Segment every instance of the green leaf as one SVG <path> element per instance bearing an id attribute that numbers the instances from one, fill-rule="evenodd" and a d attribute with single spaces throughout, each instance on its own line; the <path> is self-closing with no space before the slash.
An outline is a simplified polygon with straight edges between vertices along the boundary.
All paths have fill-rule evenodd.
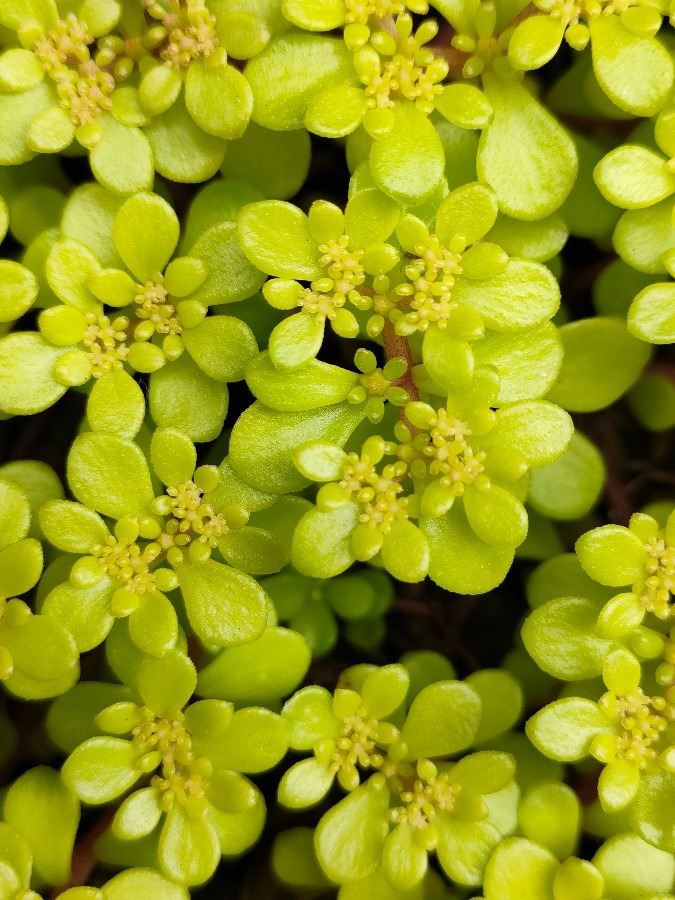
<path id="1" fill-rule="evenodd" d="M 391 235 L 395 229 L 400 216 L 400 206 L 392 198 L 374 188 L 360 191 L 352 196 L 347 203 L 345 210 L 345 233 L 349 236 L 350 244 L 355 247 L 364 249 L 375 243 L 386 241 Z"/>
<path id="2" fill-rule="evenodd" d="M 127 127 L 117 122 L 110 113 L 104 112 L 98 120 L 101 128 L 101 138 L 90 152 L 90 160 L 92 171 L 97 181 L 112 192 L 124 196 L 151 189 L 154 175 L 153 152 L 147 137 L 137 128 Z"/>
<path id="3" fill-rule="evenodd" d="M 113 233 L 116 246 L 125 264 L 139 282 L 144 283 L 155 278 L 157 274 L 163 272 L 177 245 L 180 229 L 177 216 L 167 202 L 155 194 L 138 193 L 126 201 L 121 207 L 115 219 Z M 149 234 L 153 235 L 152 242 L 146 238 Z"/>
<path id="4" fill-rule="evenodd" d="M 632 531 L 622 526 L 614 525 L 605 525 L 587 532 L 578 539 L 575 547 L 579 561 L 587 574 L 601 584 L 617 587 L 633 584 L 645 575 L 648 558 L 641 539 Z"/>
<path id="5" fill-rule="evenodd" d="M 36 876 L 52 884 L 67 884 L 71 877 L 71 859 L 80 816 L 79 803 L 63 783 L 58 773 L 46 766 L 39 766 L 29 770 L 17 778 L 9 787 L 4 801 L 4 819 L 26 838 L 31 848 Z"/>
<path id="6" fill-rule="evenodd" d="M 28 884 L 30 880 L 32 867 L 32 855 L 30 846 L 23 836 L 18 833 L 14 828 L 4 822 L 0 822 L 0 837 L 3 849 L 3 866 L 2 875 L 3 879 L 7 878 L 6 874 L 7 870 L 11 871 L 10 890 L 15 891 L 19 888 L 18 879 L 20 878 L 22 882 Z M 3 889 L 6 882 L 2 881 Z"/>
<path id="7" fill-rule="evenodd" d="M 672 221 L 673 200 L 669 198 L 654 206 L 644 209 L 627 211 L 619 219 L 612 238 L 615 249 L 625 263 L 641 272 L 651 274 L 661 274 L 667 271 L 663 256 L 672 248 L 675 241 L 675 227 Z"/>
<path id="8" fill-rule="evenodd" d="M 287 199 L 297 194 L 305 180 L 309 169 L 311 152 L 309 135 L 304 128 L 289 132 L 280 132 L 261 127 L 250 121 L 245 133 L 239 140 L 229 143 L 226 157 L 221 169 L 223 175 L 244 180 L 255 187 L 267 197 Z"/>
<path id="9" fill-rule="evenodd" d="M 186 108 L 184 97 L 181 93 L 173 104 L 160 115 L 154 116 L 144 130 L 152 151 L 156 171 L 167 179 L 182 183 L 197 183 L 207 180 L 217 173 L 223 161 L 228 144 L 220 138 L 207 133 L 198 126 Z"/>
<path id="10" fill-rule="evenodd" d="M 197 674 L 193 663 L 188 657 L 177 651 L 169 651 L 160 657 L 146 658 L 139 668 L 137 678 L 138 689 L 145 705 L 159 718 L 166 717 L 170 710 L 183 708 L 188 702 L 194 692 L 197 681 Z"/>
<path id="11" fill-rule="evenodd" d="M 43 504 L 52 499 L 63 499 L 64 491 L 60 480 L 56 473 L 48 464 L 35 460 L 17 460 L 0 465 L 0 479 L 7 480 L 18 485 L 26 495 L 31 507 L 31 525 L 28 535 L 40 539 L 43 537 L 38 518 L 39 510 Z"/>
<path id="12" fill-rule="evenodd" d="M 226 856 L 236 856 L 249 849 L 259 838 L 265 824 L 266 810 L 263 796 L 255 786 L 242 776 L 235 776 L 239 785 L 246 785 L 246 799 L 249 804 L 244 810 L 238 809 L 233 812 L 226 812 L 216 807 L 213 800 L 206 814 L 217 834 L 222 854 Z M 234 773 L 229 773 L 230 781 L 234 781 Z M 245 789 L 241 786 L 238 793 L 243 793 Z M 212 776 L 211 785 L 215 782 Z"/>
<path id="13" fill-rule="evenodd" d="M 436 220 L 436 229 L 439 239 L 446 245 L 457 235 L 462 236 L 468 244 L 472 244 L 485 236 L 494 226 L 498 213 L 497 199 L 494 192 L 488 187 L 477 182 L 473 182 L 454 189 L 439 205 Z"/>
<path id="14" fill-rule="evenodd" d="M 553 759 L 566 762 L 576 761 L 588 755 L 591 742 L 596 735 L 603 733 L 612 733 L 612 728 L 607 718 L 595 702 L 579 697 L 568 697 L 550 703 L 530 718 L 526 724 L 526 733 L 536 748 Z"/>
<path id="15" fill-rule="evenodd" d="M 651 206 L 668 197 L 675 192 L 675 177 L 670 172 L 663 157 L 643 146 L 627 144 L 616 148 L 604 157 L 594 170 L 594 179 L 602 194 L 613 204 L 625 209 L 634 209 Z"/>
<path id="16" fill-rule="evenodd" d="M 652 285 L 640 291 L 633 301 L 628 313 L 628 329 L 631 334 L 640 340 L 655 344 L 666 344 L 675 343 L 675 294 L 673 285 L 669 283 Z"/>
<path id="17" fill-rule="evenodd" d="M 43 562 L 42 548 L 39 542 L 31 537 L 13 543 L 0 551 L 0 562 L 3 566 L 0 570 L 0 596 L 7 598 L 20 595 L 31 589 L 38 581 L 42 572 Z"/>
<path id="18" fill-rule="evenodd" d="M 445 84 L 443 91 L 435 100 L 435 109 L 449 121 L 460 128 L 469 129 L 482 129 L 489 125 L 493 117 L 493 111 L 490 103 L 483 92 L 473 85 L 462 83 Z"/>
<path id="19" fill-rule="evenodd" d="M 512 563 L 514 552 L 513 547 L 497 547 L 487 544 L 476 535 L 468 522 L 461 503 L 455 503 L 451 510 L 442 516 L 432 519 L 420 519 L 420 528 L 427 538 L 431 554 L 429 572 L 431 579 L 444 588 L 458 593 L 479 594 L 492 589 L 502 582 Z"/>
<path id="20" fill-rule="evenodd" d="M 482 706 L 482 716 L 480 726 L 475 739 L 475 743 L 484 743 L 511 729 L 518 721 L 522 713 L 524 700 L 521 686 L 517 679 L 507 671 L 496 669 L 485 669 L 468 675 L 466 682 L 481 698 Z M 506 785 L 501 784 L 496 790 Z"/>
<path id="21" fill-rule="evenodd" d="M 261 635 L 266 625 L 268 604 L 265 593 L 253 579 L 235 569 L 212 560 L 197 565 L 183 564 L 177 572 L 191 625 L 204 643 L 225 646 L 248 643 Z"/>
<path id="22" fill-rule="evenodd" d="M 563 350 L 557 329 L 551 322 L 541 326 L 511 333 L 487 332 L 483 338 L 471 345 L 476 367 L 494 366 L 499 376 L 499 392 L 496 400 L 501 404 L 522 400 L 538 399 L 548 392 L 555 381 L 562 363 Z"/>
<path id="23" fill-rule="evenodd" d="M 189 900 L 189 893 L 185 888 L 176 884 L 163 876 L 152 868 L 131 868 L 121 872 L 105 883 L 101 889 L 105 900 L 126 900 L 130 897 L 142 897 L 146 900 Z"/>
<path id="24" fill-rule="evenodd" d="M 146 593 L 142 596 L 139 606 L 129 615 L 129 633 L 134 643 L 144 652 L 156 656 L 160 656 L 176 645 L 178 634 L 178 622 L 175 609 L 172 604 L 164 594 L 159 591 L 155 590 Z"/>
<path id="25" fill-rule="evenodd" d="M 383 719 L 393 714 L 405 700 L 407 695 L 410 681 L 408 673 L 404 666 L 400 664 L 392 664 L 377 668 L 367 676 L 359 692 L 369 716 L 375 719 Z"/>
<path id="26" fill-rule="evenodd" d="M 479 696 L 473 688 L 459 681 L 447 681 L 436 683 L 423 688 L 413 701 L 401 731 L 400 738 L 406 745 L 405 758 L 409 760 L 451 755 L 467 749 L 475 740 L 480 727 L 482 704 Z"/>
<path id="27" fill-rule="evenodd" d="M 273 364 L 268 353 L 264 352 L 256 356 L 246 368 L 246 381 L 254 396 L 267 406 L 279 411 L 302 411 L 339 403 L 348 399 L 351 392 L 358 384 L 358 375 L 340 367 L 313 359 L 300 369 L 292 372 L 280 372 Z"/>
<path id="28" fill-rule="evenodd" d="M 0 92 L 0 117 L 4 126 L 0 135 L 0 165 L 4 166 L 24 163 L 32 159 L 34 155 L 28 145 L 28 136 L 33 120 L 39 115 L 53 106 L 54 100 L 54 90 L 46 78 L 42 83 L 29 90 L 16 93 Z M 26 24 L 25 18 L 22 27 Z"/>
<path id="29" fill-rule="evenodd" d="M 55 0 L 8 0 L 0 11 L 0 23 L 10 29 L 18 31 L 22 29 L 39 26 L 41 30 L 46 31 L 57 26 L 58 18 L 58 13 Z"/>
<path id="30" fill-rule="evenodd" d="M 252 185 L 233 177 L 211 181 L 200 189 L 192 200 L 185 220 L 182 224 L 182 231 L 180 247 L 182 252 L 187 252 L 193 245 L 198 237 L 208 229 L 225 221 L 235 222 L 240 209 L 246 204 L 264 199 L 262 193 Z"/>
<path id="31" fill-rule="evenodd" d="M 67 468 L 68 483 L 74 495 L 85 505 L 115 519 L 119 519 L 126 515 L 147 515 L 147 507 L 155 496 L 146 459 L 138 446 L 130 441 L 118 436 L 92 433 L 85 433 L 76 438 L 68 455 Z"/>
<path id="32" fill-rule="evenodd" d="M 153 469 L 163 484 L 169 486 L 177 486 L 191 479 L 195 469 L 197 461 L 196 449 L 192 441 L 183 433 L 173 428 L 158 428 L 153 432 L 150 448 L 150 456 Z"/>
<path id="33" fill-rule="evenodd" d="M 68 113 L 60 107 L 53 107 L 42 112 L 33 119 L 28 132 L 27 143 L 31 150 L 40 153 L 55 153 L 66 149 L 72 144 L 75 133 L 75 127 Z"/>
<path id="34" fill-rule="evenodd" d="M 673 64 L 667 49 L 654 37 L 643 37 L 629 31 L 618 16 L 600 16 L 589 19 L 593 67 L 594 73 L 602 89 L 614 103 L 622 109 L 639 116 L 651 116 L 659 112 L 666 100 L 673 84 Z M 636 71 L 640 70 L 640 79 L 634 79 L 631 74 Z"/>
<path id="35" fill-rule="evenodd" d="M 540 668 L 561 680 L 572 681 L 597 677 L 602 671 L 603 660 L 611 647 L 611 643 L 595 633 L 595 624 L 598 617 L 598 604 L 582 597 L 564 597 L 544 603 L 535 609 L 525 621 L 522 630 L 522 636 L 526 649 Z M 564 593 L 567 586 L 563 585 L 558 589 Z"/>
<path id="36" fill-rule="evenodd" d="M 31 508 L 25 493 L 17 483 L 0 478 L 0 549 L 22 539 L 28 534 L 31 520 Z"/>
<path id="37" fill-rule="evenodd" d="M 197 124 L 207 133 L 230 141 L 242 136 L 250 118 L 253 106 L 253 96 L 248 81 L 241 72 L 229 65 L 217 68 L 210 66 L 205 58 L 192 61 L 188 68 L 185 84 L 185 103 L 190 114 Z M 218 103 L 214 104 L 212 97 L 218 97 Z"/>
<path id="38" fill-rule="evenodd" d="M 308 107 L 313 97 L 322 90 L 353 79 L 352 56 L 343 41 L 328 37 L 295 32 L 291 32 L 272 40 L 263 51 L 251 60 L 246 67 L 246 77 L 252 89 L 254 102 L 252 120 L 259 125 L 277 131 L 285 131 L 303 128 Z"/>
<path id="39" fill-rule="evenodd" d="M 400 891 L 410 890 L 421 883 L 427 871 L 428 865 L 427 850 L 415 840 L 415 833 L 409 823 L 403 821 L 390 834 L 384 844 L 382 856 L 382 867 L 388 882 Z"/>
<path id="40" fill-rule="evenodd" d="M 602 456 L 594 444 L 579 432 L 575 431 L 566 450 L 558 460 L 533 472 L 528 495 L 528 503 L 540 513 L 550 518 L 563 521 L 581 518 L 593 509 L 601 494 L 605 483 L 605 468 Z"/>
<path id="41" fill-rule="evenodd" d="M 30 415 L 52 406 L 68 389 L 56 380 L 53 373 L 57 363 L 66 350 L 60 347 L 53 347 L 39 334 L 31 332 L 11 333 L 0 340 L 0 412 L 18 415 Z"/>
<path id="42" fill-rule="evenodd" d="M 560 294 L 557 282 L 549 270 L 540 264 L 526 260 L 510 260 L 502 274 L 486 279 L 471 279 L 460 276 L 453 289 L 453 300 L 468 305 L 479 313 L 486 326 L 497 331 L 513 332 L 543 324 L 555 314 L 560 304 Z"/>
<path id="43" fill-rule="evenodd" d="M 175 428 L 183 432 L 194 441 L 201 442 L 213 440 L 221 433 L 229 402 L 227 386 L 210 378 L 193 362 L 188 353 L 183 353 L 181 357 L 153 373 L 150 379 L 149 400 L 150 413 L 158 426 Z"/>
<path id="44" fill-rule="evenodd" d="M 650 347 L 629 335 L 622 322 L 616 319 L 596 317 L 577 321 L 562 326 L 559 331 L 565 351 L 561 370 L 557 381 L 547 398 L 574 412 L 588 412 L 604 408 L 614 402 L 634 384 L 650 356 Z M 623 364 L 618 368 L 612 362 L 620 357 Z"/>
<path id="45" fill-rule="evenodd" d="M 183 807 L 177 804 L 168 812 L 162 831 L 158 848 L 158 861 L 164 872 L 173 880 L 188 886 L 200 885 L 211 877 L 217 866 L 221 856 L 220 847 L 215 830 L 205 817 L 199 818 L 189 817 Z"/>
<path id="46" fill-rule="evenodd" d="M 102 736 L 88 739 L 77 747 L 65 761 L 61 772 L 64 783 L 83 802 L 95 805 L 109 803 L 125 792 L 141 777 L 142 771 L 135 765 L 140 753 L 130 741 L 112 737 Z"/>
<path id="47" fill-rule="evenodd" d="M 328 768 L 313 757 L 296 763 L 286 771 L 280 781 L 278 791 L 278 802 L 289 809 L 303 809 L 318 803 L 326 796 L 334 781 L 334 776 Z"/>
<path id="48" fill-rule="evenodd" d="M 163 811 L 160 801 L 161 794 L 155 787 L 148 787 L 135 791 L 123 801 L 115 814 L 111 827 L 114 835 L 122 840 L 133 840 L 144 837 L 152 832 L 159 822 Z"/>
<path id="49" fill-rule="evenodd" d="M 229 532 L 218 540 L 218 546 L 226 561 L 231 565 L 249 574 L 256 575 L 262 575 L 274 573 L 280 571 L 289 560 L 289 555 L 276 537 L 265 529 L 252 526 L 247 526 Z"/>
<path id="50" fill-rule="evenodd" d="M 145 397 L 141 388 L 125 370 L 113 370 L 102 375 L 95 383 L 87 404 L 87 418 L 93 431 L 104 434 L 115 435 L 124 438 L 133 439 L 141 428 L 145 415 Z"/>
<path id="51" fill-rule="evenodd" d="M 370 169 L 375 185 L 387 195 L 407 206 L 414 206 L 427 200 L 437 188 L 444 174 L 445 159 L 441 142 L 435 129 L 428 119 L 409 101 L 396 102 L 394 125 L 384 138 L 373 143 L 370 156 Z"/>
<path id="52" fill-rule="evenodd" d="M 324 688 L 316 685 L 311 685 L 296 692 L 285 704 L 282 710 L 282 716 L 291 726 L 289 745 L 293 750 L 310 751 L 318 742 L 336 737 L 339 724 L 333 710 L 333 695 Z"/>
<path id="53" fill-rule="evenodd" d="M 309 103 L 305 118 L 305 127 L 311 132 L 325 138 L 341 138 L 355 131 L 361 123 L 366 108 L 364 94 L 359 88 L 349 84 L 342 84 L 327 88 L 313 96 Z"/>
<path id="54" fill-rule="evenodd" d="M 227 647 L 213 660 L 200 670 L 197 687 L 198 696 L 232 701 L 240 705 L 263 704 L 287 695 L 297 688 L 307 671 L 310 661 L 310 651 L 304 638 L 295 631 L 279 627 L 273 627 L 266 630 L 257 640 L 239 647 Z"/>
<path id="55" fill-rule="evenodd" d="M 483 76 L 486 95 L 494 110 L 494 120 L 481 134 L 477 162 L 478 176 L 495 190 L 501 210 L 517 219 L 534 220 L 547 216 L 560 206 L 571 190 L 577 171 L 577 155 L 573 142 L 555 118 L 518 82 L 498 79 L 492 72 Z"/>
<path id="56" fill-rule="evenodd" d="M 643 840 L 669 854 L 675 853 L 675 824 L 671 813 L 672 805 L 675 800 L 675 775 L 670 773 L 641 776 L 639 790 L 631 809 L 631 825 Z"/>
<path id="57" fill-rule="evenodd" d="M 454 881 L 462 885 L 478 886 L 482 882 L 486 864 L 490 856 L 501 839 L 501 833 L 489 822 L 462 821 L 442 811 L 438 818 L 438 837 L 437 854 L 442 869 Z"/>
<path id="58" fill-rule="evenodd" d="M 469 385 L 473 376 L 474 364 L 474 358 L 471 347 L 468 342 L 455 339 L 448 328 L 442 329 L 433 326 L 425 332 L 423 340 L 423 357 L 424 365 L 430 376 L 438 385 L 450 391 L 464 391 Z"/>
<path id="59" fill-rule="evenodd" d="M 274 200 L 246 205 L 241 211 L 238 221 L 238 235 L 242 248 L 249 261 L 268 274 L 285 278 L 311 280 L 321 276 L 323 271 L 318 262 L 319 254 L 318 246 L 310 235 L 307 217 L 301 210 L 289 203 Z"/>
<path id="60" fill-rule="evenodd" d="M 305 366 L 315 358 L 320 350 L 323 342 L 325 326 L 325 321 L 318 321 L 316 317 L 301 311 L 285 319 L 275 327 L 270 336 L 269 345 L 270 358 L 276 368 L 283 372 L 292 372 Z"/>
<path id="61" fill-rule="evenodd" d="M 573 790 L 563 783 L 549 781 L 543 781 L 530 786 L 521 799 L 518 809 L 518 824 L 525 837 L 544 845 L 560 859 L 566 859 L 575 851 L 580 836 L 582 811 L 580 802 Z"/>
<path id="62" fill-rule="evenodd" d="M 307 2 L 307 0 L 284 0 L 282 5 L 284 16 L 291 22 L 301 28 L 311 31 L 330 31 L 341 26 L 345 23 L 345 8 L 341 0 L 329 0 L 319 3 Z"/>
<path id="63" fill-rule="evenodd" d="M 52 617 L 64 625 L 73 636 L 79 652 L 85 652 L 97 646 L 107 637 L 114 623 L 114 619 L 110 611 L 111 598 L 117 586 L 107 576 L 89 587 L 78 587 L 69 581 L 56 586 L 47 596 L 42 607 L 44 615 Z"/>
<path id="64" fill-rule="evenodd" d="M 602 845 L 593 858 L 593 863 L 599 870 L 604 878 L 606 895 L 622 900 L 637 896 L 648 896 L 654 900 L 672 891 L 673 880 L 675 876 L 675 863 L 670 849 L 667 852 L 649 844 L 635 834 L 625 833 L 613 836 Z M 667 795 L 663 795 L 664 802 Z"/>
<path id="65" fill-rule="evenodd" d="M 88 279 L 100 272 L 100 265 L 93 253 L 84 245 L 74 240 L 66 238 L 54 244 L 46 261 L 45 273 L 50 287 L 63 302 L 85 313 L 92 312 L 100 315 L 101 305 L 87 285 Z"/>
<path id="66" fill-rule="evenodd" d="M 58 499 L 47 501 L 40 509 L 40 524 L 46 539 L 56 547 L 70 553 L 89 553 L 94 546 L 105 542 L 108 531 L 102 518 L 94 511 L 78 503 Z"/>
<path id="67" fill-rule="evenodd" d="M 498 455 L 500 447 L 517 450 L 524 455 L 530 467 L 535 468 L 552 462 L 561 456 L 570 442 L 573 431 L 573 424 L 570 416 L 552 403 L 545 401 L 531 401 L 514 404 L 501 409 L 498 414 L 496 425 L 481 441 L 481 445 Z"/>
<path id="68" fill-rule="evenodd" d="M 418 582 L 423 580 L 428 572 L 430 560 L 430 552 L 426 537 L 415 524 L 408 520 L 393 523 L 390 531 L 385 535 L 382 547 L 382 562 L 386 570 L 397 579 L 406 582 Z"/>
<path id="69" fill-rule="evenodd" d="M 332 881 L 339 883 L 357 881 L 373 873 L 379 864 L 382 851 L 389 829 L 387 810 L 389 803 L 389 791 L 382 787 L 378 790 L 367 783 L 349 794 L 333 807 L 321 818 L 315 833 L 315 850 L 321 866 Z"/>
<path id="70" fill-rule="evenodd" d="M 282 493 L 300 490 L 308 483 L 298 471 L 292 461 L 292 454 L 295 449 L 310 440 L 322 439 L 342 446 L 365 417 L 363 405 L 357 406 L 347 403 L 341 403 L 313 410 L 296 412 L 279 412 L 256 402 L 241 415 L 233 427 L 230 443 L 230 463 L 237 474 L 258 490 L 274 493 Z"/>
<path id="71" fill-rule="evenodd" d="M 194 327 L 185 330 L 182 335 L 186 347 L 192 358 L 209 377 L 217 381 L 226 382 L 243 380 L 246 366 L 258 355 L 257 343 L 250 327 L 236 317 L 216 315 L 206 318 Z"/>
<path id="72" fill-rule="evenodd" d="M 510 256 L 521 257 L 538 262 L 545 262 L 556 256 L 564 247 L 569 235 L 569 231 L 564 217 L 557 213 L 535 222 L 525 222 L 501 215 L 488 235 L 488 239 L 503 248 Z"/>
<path id="73" fill-rule="evenodd" d="M 73 190 L 65 205 L 61 221 L 61 228 L 64 236 L 87 246 L 105 268 L 119 267 L 122 263 L 113 241 L 113 228 L 115 217 L 124 200 L 112 194 L 96 182 L 81 185 Z"/>
<path id="74" fill-rule="evenodd" d="M 562 42 L 565 30 L 565 24 L 561 19 L 546 15 L 542 16 L 536 15 L 519 23 L 508 46 L 508 58 L 515 69 L 527 71 L 540 68 L 552 59 L 559 49 Z"/>
<path id="75" fill-rule="evenodd" d="M 292 558 L 294 566 L 303 574 L 316 578 L 330 578 L 345 571 L 355 560 L 351 547 L 351 535 L 358 522 L 359 509 L 356 503 L 349 501 L 339 508 L 324 512 L 315 508 L 306 513 L 300 521 L 293 535 Z"/>
<path id="76" fill-rule="evenodd" d="M 34 274 L 27 268 L 11 260 L 0 260 L 0 322 L 11 322 L 19 318 L 30 309 L 38 294 L 38 282 Z"/>
<path id="77" fill-rule="evenodd" d="M 290 727 L 285 720 L 268 709 L 256 707 L 248 707 L 236 711 L 226 731 L 224 741 L 219 741 L 217 745 L 212 744 L 209 756 L 215 767 L 245 773 L 258 773 L 273 768 L 286 754 L 289 742 Z"/>
<path id="78" fill-rule="evenodd" d="M 480 794 L 489 794 L 501 791 L 511 782 L 516 771 L 516 762 L 510 753 L 488 750 L 469 754 L 453 766 L 450 773 L 452 783 Z M 490 675 L 496 674 L 499 670 L 494 670 Z"/>
<path id="79" fill-rule="evenodd" d="M 487 898 L 498 897 L 502 900 L 522 900 L 526 897 L 539 900 L 553 900 L 553 880 L 559 864 L 554 855 L 547 849 L 524 838 L 516 837 L 507 837 L 498 846 L 487 864 L 483 889 Z"/>
<path id="80" fill-rule="evenodd" d="M 603 769 L 600 775 L 598 786 L 599 799 L 604 810 L 609 813 L 617 812 L 628 806 L 633 800 L 639 788 L 641 778 L 639 769 L 630 761 L 622 759 L 616 759 L 609 762 Z"/>
<path id="81" fill-rule="evenodd" d="M 528 522 L 526 510 L 517 498 L 511 492 L 492 484 L 488 490 L 482 491 L 472 488 L 466 491 L 463 498 L 465 512 L 470 525 L 479 538 L 492 545 L 511 547 L 519 546 L 527 536 Z"/>

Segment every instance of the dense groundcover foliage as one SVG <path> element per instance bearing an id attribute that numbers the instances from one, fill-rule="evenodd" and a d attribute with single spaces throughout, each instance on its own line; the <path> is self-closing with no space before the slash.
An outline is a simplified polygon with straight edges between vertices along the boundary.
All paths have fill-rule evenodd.
<path id="1" fill-rule="evenodd" d="M 0 900 L 282 900 L 675 900 L 675 126 L 675 8 L 664 0 L 293 0 L 0 0 Z"/>

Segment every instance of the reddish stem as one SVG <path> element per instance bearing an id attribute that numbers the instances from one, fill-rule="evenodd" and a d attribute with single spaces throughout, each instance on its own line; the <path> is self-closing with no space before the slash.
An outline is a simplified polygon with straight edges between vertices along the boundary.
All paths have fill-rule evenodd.
<path id="1" fill-rule="evenodd" d="M 392 383 L 406 390 L 412 402 L 420 399 L 418 390 L 413 380 L 412 370 L 414 364 L 410 345 L 406 337 L 397 334 L 393 324 L 387 319 L 382 334 L 385 353 L 388 360 L 399 356 L 407 361 L 408 367 L 403 376 Z M 404 407 L 401 407 L 401 417 L 404 415 Z"/>

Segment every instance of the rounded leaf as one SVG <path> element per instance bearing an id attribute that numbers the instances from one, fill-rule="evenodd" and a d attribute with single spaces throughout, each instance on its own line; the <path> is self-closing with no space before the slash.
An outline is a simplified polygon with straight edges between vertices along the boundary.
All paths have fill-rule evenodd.
<path id="1" fill-rule="evenodd" d="M 612 728 L 607 718 L 595 702 L 574 696 L 551 702 L 529 719 L 526 725 L 526 733 L 536 748 L 553 759 L 566 762 L 576 761 L 588 755 L 591 742 L 596 735 L 603 733 L 612 733 Z"/>
<path id="2" fill-rule="evenodd" d="M 36 876 L 53 884 L 67 884 L 71 877 L 71 860 L 80 814 L 79 803 L 63 782 L 57 772 L 46 766 L 39 766 L 29 770 L 17 778 L 9 787 L 4 802 L 4 819 L 27 839 L 33 855 L 33 864 Z"/>
<path id="3" fill-rule="evenodd" d="M 241 572 L 212 560 L 197 565 L 183 564 L 177 572 L 190 623 L 199 637 L 206 643 L 218 646 L 228 646 L 248 643 L 261 635 L 266 625 L 268 609 L 268 601 L 263 590 L 253 579 Z"/>
<path id="4" fill-rule="evenodd" d="M 85 505 L 115 519 L 119 519 L 126 515 L 146 515 L 148 505 L 155 496 L 146 459 L 138 446 L 130 441 L 118 436 L 92 433 L 86 433 L 77 437 L 72 445 L 67 462 L 67 476 L 69 485 L 74 495 Z"/>
<path id="5" fill-rule="evenodd" d="M 318 262 L 320 254 L 317 246 L 309 232 L 307 216 L 292 204 L 275 200 L 269 200 L 247 205 L 241 211 L 238 221 L 238 233 L 243 251 L 250 261 L 267 274 L 285 278 L 311 280 L 321 276 L 323 271 Z"/>
<path id="6" fill-rule="evenodd" d="M 459 681 L 446 681 L 432 684 L 422 689 L 413 701 L 401 731 L 401 739 L 406 745 L 406 759 L 410 760 L 455 754 L 468 748 L 473 743 L 480 728 L 482 703 L 479 696 L 473 688 Z"/>
<path id="7" fill-rule="evenodd" d="M 206 817 L 196 818 L 190 817 L 181 805 L 177 804 L 169 811 L 161 833 L 157 854 L 159 863 L 163 871 L 174 881 L 189 886 L 202 884 L 212 876 L 220 860 L 221 854 L 219 842 L 215 831 Z"/>
<path id="8" fill-rule="evenodd" d="M 501 210 L 516 219 L 533 220 L 542 218 L 557 209 L 567 197 L 574 183 L 578 164 L 576 150 L 570 137 L 555 118 L 519 82 L 498 78 L 491 72 L 483 77 L 485 93 L 494 111 L 492 123 L 482 133 L 479 145 L 477 164 L 479 178 L 495 190 Z"/>
<path id="9" fill-rule="evenodd" d="M 61 773 L 64 782 L 76 796 L 85 803 L 94 804 L 110 803 L 130 788 L 141 776 L 143 772 L 135 765 L 140 753 L 130 741 L 108 736 L 92 737 L 79 745 L 65 761 Z"/>
<path id="10" fill-rule="evenodd" d="M 347 883 L 361 880 L 373 872 L 379 865 L 382 851 L 389 829 L 387 814 L 390 793 L 385 789 L 376 790 L 367 783 L 349 794 L 333 807 L 321 818 L 315 833 L 315 850 L 320 863 L 329 878 L 338 883 Z"/>
<path id="11" fill-rule="evenodd" d="M 370 156 L 370 170 L 375 185 L 387 195 L 407 206 L 414 206 L 427 200 L 437 188 L 444 174 L 445 158 L 440 138 L 430 121 L 409 101 L 396 102 L 394 125 L 384 138 L 373 143 Z"/>
<path id="12" fill-rule="evenodd" d="M 87 404 L 87 418 L 93 431 L 104 434 L 117 435 L 124 438 L 133 439 L 141 428 L 145 415 L 145 397 L 141 388 L 125 370 L 113 370 L 101 376 L 95 383 Z"/>
<path id="13" fill-rule="evenodd" d="M 167 264 L 177 244 L 180 231 L 178 220 L 174 211 L 165 200 L 155 194 L 139 193 L 127 200 L 121 207 L 116 217 L 113 232 L 116 246 L 124 262 L 138 281 L 144 283 L 163 271 Z M 148 240 L 150 234 L 154 237 Z"/>

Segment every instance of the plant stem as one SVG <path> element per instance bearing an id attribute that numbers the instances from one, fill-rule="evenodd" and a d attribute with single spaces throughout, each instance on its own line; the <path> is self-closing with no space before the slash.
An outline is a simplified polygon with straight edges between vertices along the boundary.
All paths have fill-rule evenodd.
<path id="1" fill-rule="evenodd" d="M 413 368 L 414 364 L 410 344 L 406 337 L 397 334 L 393 324 L 387 319 L 382 334 L 385 353 L 387 360 L 397 357 L 404 358 L 409 366 L 401 378 L 392 383 L 402 388 L 408 393 L 411 401 L 420 401 L 419 391 L 413 381 Z M 401 417 L 404 418 L 404 407 L 401 407 Z"/>

